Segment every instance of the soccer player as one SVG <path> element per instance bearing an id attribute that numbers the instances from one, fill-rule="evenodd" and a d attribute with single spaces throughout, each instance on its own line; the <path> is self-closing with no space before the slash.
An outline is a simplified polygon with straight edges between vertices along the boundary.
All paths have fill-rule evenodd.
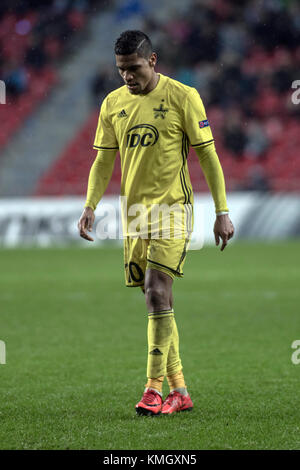
<path id="1" fill-rule="evenodd" d="M 196 90 L 155 71 L 157 56 L 147 35 L 140 31 L 132 30 L 123 32 L 115 43 L 116 66 L 125 84 L 107 95 L 101 106 L 94 147 L 98 152 L 90 171 L 86 203 L 78 224 L 80 236 L 90 241 L 94 241 L 87 232 L 92 230 L 95 217 L 94 212 L 107 187 L 112 174 L 117 150 L 120 152 L 122 174 L 121 195 L 127 198 L 127 208 L 145 206 L 147 216 L 152 206 L 164 204 L 185 207 L 186 224 L 173 222 L 170 237 L 152 237 L 151 222 L 146 222 L 144 231 L 139 237 L 128 228 L 137 212 L 128 210 L 123 217 L 128 222 L 124 234 L 125 279 L 127 286 L 140 286 L 144 292 L 148 315 L 148 340 L 147 381 L 142 398 L 136 405 L 137 415 L 149 415 L 170 414 L 194 408 L 186 386 L 179 351 L 179 338 L 173 310 L 172 284 L 175 277 L 181 277 L 193 223 L 192 209 L 193 205 L 193 195 L 187 163 L 187 157 L 190 145 L 194 148 L 214 200 L 216 213 L 214 228 L 216 246 L 222 238 L 221 252 L 235 232 L 228 214 L 223 173 L 215 148 L 212 133 L 201 98 Z M 171 391 L 163 402 L 162 388 L 165 376 Z"/>

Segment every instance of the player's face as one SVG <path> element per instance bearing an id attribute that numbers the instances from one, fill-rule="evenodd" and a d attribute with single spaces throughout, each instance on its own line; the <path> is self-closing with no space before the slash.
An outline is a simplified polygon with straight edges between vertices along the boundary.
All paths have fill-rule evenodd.
<path id="1" fill-rule="evenodd" d="M 157 57 L 155 53 L 152 53 L 149 59 L 142 58 L 136 53 L 128 55 L 116 55 L 116 65 L 122 78 L 127 86 L 128 89 L 131 94 L 146 94 L 154 88 L 155 84 L 155 74 L 154 67 L 156 63 Z"/>

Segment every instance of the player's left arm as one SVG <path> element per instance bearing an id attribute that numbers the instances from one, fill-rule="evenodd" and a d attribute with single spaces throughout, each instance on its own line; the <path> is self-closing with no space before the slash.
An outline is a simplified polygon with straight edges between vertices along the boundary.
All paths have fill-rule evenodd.
<path id="1" fill-rule="evenodd" d="M 195 150 L 212 196 L 214 200 L 216 213 L 216 220 L 214 226 L 214 232 L 216 245 L 219 245 L 220 237 L 222 241 L 221 251 L 223 251 L 227 244 L 229 239 L 233 237 L 234 233 L 234 228 L 228 214 L 229 211 L 227 206 L 226 197 L 225 184 L 223 172 L 218 156 L 215 149 L 214 141 L 209 121 L 207 119 L 204 106 L 199 94 L 196 89 L 191 88 L 187 94 L 183 103 L 182 109 L 183 115 L 183 128 L 189 139 L 191 145 Z"/>
<path id="2" fill-rule="evenodd" d="M 214 226 L 214 232 L 216 245 L 219 245 L 220 237 L 222 240 L 221 252 L 223 251 L 227 244 L 234 234 L 234 228 L 228 214 L 229 212 L 227 205 L 226 198 L 225 182 L 222 168 L 213 142 L 209 143 L 210 144 L 195 148 L 196 153 L 207 183 L 215 203 L 216 219 Z"/>

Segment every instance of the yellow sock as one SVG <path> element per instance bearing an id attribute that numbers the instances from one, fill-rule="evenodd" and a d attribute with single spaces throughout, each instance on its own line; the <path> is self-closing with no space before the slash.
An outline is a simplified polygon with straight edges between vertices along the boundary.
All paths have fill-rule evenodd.
<path id="1" fill-rule="evenodd" d="M 161 394 L 162 394 L 162 390 L 163 384 L 164 376 L 159 376 L 161 377 L 153 378 L 148 378 L 148 380 L 146 384 L 145 385 L 146 388 L 150 388 L 154 389 L 160 393 Z"/>
<path id="2" fill-rule="evenodd" d="M 182 365 L 179 353 L 179 338 L 178 331 L 176 323 L 174 318 L 174 325 L 172 338 L 169 350 L 168 358 L 167 363 L 167 378 L 170 390 L 179 389 L 186 389 L 185 381 L 182 370 Z"/>
<path id="3" fill-rule="evenodd" d="M 166 374 L 167 376 L 171 376 L 177 373 L 182 370 L 182 365 L 179 353 L 179 338 L 178 331 L 175 319 L 174 317 L 174 321 L 172 338 L 169 350 L 167 362 L 167 370 Z"/>
<path id="4" fill-rule="evenodd" d="M 169 385 L 170 390 L 186 388 L 184 377 L 181 369 L 180 371 L 173 375 L 169 376 L 167 376 L 167 380 Z"/>
<path id="5" fill-rule="evenodd" d="M 148 350 L 147 373 L 148 379 L 157 379 L 166 375 L 167 362 L 174 326 L 174 314 L 173 309 L 156 312 L 150 312 L 148 315 Z"/>

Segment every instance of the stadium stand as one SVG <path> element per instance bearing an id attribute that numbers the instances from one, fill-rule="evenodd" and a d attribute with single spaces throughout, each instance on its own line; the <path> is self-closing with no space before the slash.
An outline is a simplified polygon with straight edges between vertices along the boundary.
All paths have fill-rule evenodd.
<path id="1" fill-rule="evenodd" d="M 43 196 L 46 194 L 51 196 L 74 195 L 81 195 L 85 193 L 88 176 L 90 167 L 96 155 L 96 151 L 91 148 L 90 143 L 93 139 L 98 117 L 98 111 L 91 114 L 91 116 L 84 127 L 81 131 L 65 150 L 61 156 L 54 163 L 44 176 L 40 180 L 35 193 L 36 196 Z M 120 162 L 119 157 L 117 157 L 114 171 L 114 175 L 107 189 L 107 193 L 119 193 L 121 173 Z"/>
<path id="2" fill-rule="evenodd" d="M 244 0 L 238 3 L 231 0 L 194 0 L 186 3 L 186 9 L 179 14 L 170 6 L 168 15 L 162 15 L 154 8 L 150 12 L 139 3 L 139 14 L 144 16 L 141 28 L 151 37 L 159 58 L 157 70 L 198 89 L 206 107 L 208 118 L 211 122 L 218 152 L 224 171 L 228 190 L 300 191 L 300 160 L 299 105 L 292 103 L 292 82 L 298 78 L 297 73 L 300 56 L 300 5 L 295 1 L 271 0 L 267 2 Z M 118 86 L 115 68 L 110 62 L 106 67 L 102 67 L 91 82 L 91 115 L 83 127 L 41 178 L 33 191 L 34 195 L 72 195 L 85 194 L 88 172 L 95 155 L 92 146 L 101 99 L 110 91 Z M 207 191 L 195 154 L 191 151 L 188 159 L 194 191 Z M 62 24 L 71 29 L 83 27 L 85 19 L 76 9 L 66 2 L 70 7 L 62 13 L 63 19 Z M 57 41 L 61 34 L 50 38 L 43 45 L 43 50 L 52 65 L 52 58 L 59 54 L 60 45 Z M 108 192 L 119 192 L 120 166 L 117 162 Z M 115 12 L 119 22 L 122 14 L 129 15 L 129 9 L 124 8 Z M 32 24 L 38 24 L 38 13 L 32 15 Z M 6 140 L 10 132 L 4 131 Z M 11 119 L 17 119 L 13 112 Z M 40 94 L 45 96 L 46 89 Z M 2 22 L 7 15 L 2 16 Z"/>
<path id="3" fill-rule="evenodd" d="M 205 102 L 208 116 L 211 121 L 218 151 L 223 167 L 229 192 L 236 189 L 255 190 L 295 191 L 300 189 L 300 162 L 298 150 L 300 146 L 299 113 L 295 105 L 291 107 L 291 86 L 300 52 L 299 45 L 299 7 L 293 2 L 243 2 L 238 6 L 233 2 L 218 1 L 214 2 L 194 1 L 184 18 L 175 17 L 161 25 L 156 18 L 147 17 L 144 23 L 144 29 L 152 38 L 159 55 L 158 69 L 198 89 Z M 87 156 L 91 154 L 90 147 L 98 118 L 94 113 L 87 125 L 39 183 L 36 193 L 40 195 L 57 194 L 84 194 L 89 167 L 91 162 Z M 199 164 L 192 149 L 189 156 L 189 165 L 193 186 L 196 191 L 207 190 L 206 184 L 202 184 L 203 177 L 199 177 Z M 107 192 L 118 192 L 120 172 L 118 164 Z M 108 86 L 100 92 L 104 94 L 111 90 Z M 79 174 L 75 171 L 74 162 L 80 170 Z M 289 27 L 283 27 L 282 17 Z"/>
<path id="4" fill-rule="evenodd" d="M 85 0 L 81 2 L 58 2 L 51 0 L 40 2 L 33 0 L 25 0 L 21 2 L 3 0 L 0 7 L 0 75 L 6 86 L 6 105 L 0 108 L 0 150 L 21 126 L 34 110 L 38 104 L 47 99 L 50 91 L 57 81 L 56 69 L 60 62 L 69 51 L 74 37 L 80 35 L 87 21 L 88 15 L 88 10 L 92 5 L 100 2 Z"/>

